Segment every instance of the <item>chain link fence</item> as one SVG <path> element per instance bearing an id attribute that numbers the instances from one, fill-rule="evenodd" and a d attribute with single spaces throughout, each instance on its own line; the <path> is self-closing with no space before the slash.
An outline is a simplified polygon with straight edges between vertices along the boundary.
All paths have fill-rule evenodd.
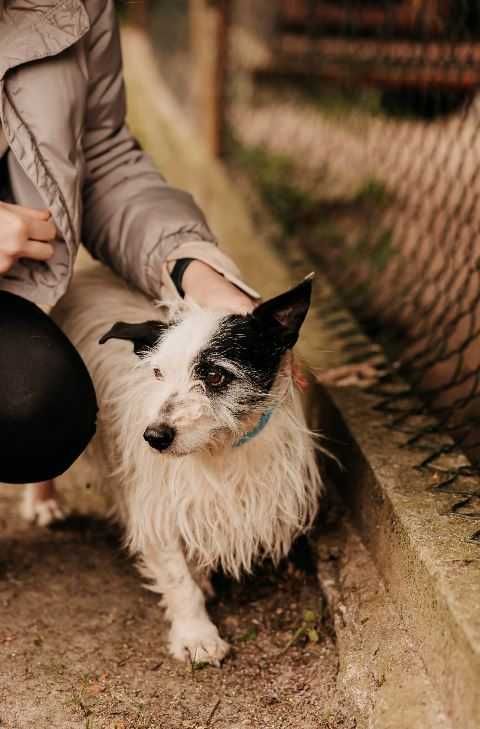
<path id="1" fill-rule="evenodd" d="M 373 388 L 393 427 L 405 433 L 407 443 L 422 450 L 420 467 L 432 470 L 434 490 L 458 496 L 450 510 L 477 525 L 471 539 L 480 543 L 480 431 L 480 94 L 480 5 L 474 0 L 280 0 L 270 3 L 247 0 L 211 3 L 204 0 L 153 3 L 150 7 L 152 35 L 167 81 L 181 103 L 193 116 L 195 95 L 207 91 L 208 75 L 199 75 L 198 54 L 198 3 L 208 12 L 223 12 L 222 24 L 209 27 L 202 43 L 214 47 L 219 32 L 228 33 L 228 65 L 212 77 L 223 84 L 212 101 L 225 157 L 236 173 L 247 175 L 279 227 L 278 246 L 290 246 L 329 277 L 345 306 L 353 312 L 363 330 L 383 348 L 390 368 Z M 445 458 L 461 447 L 470 463 L 453 467 Z M 351 352 L 351 363 L 361 360 L 363 352 Z"/>

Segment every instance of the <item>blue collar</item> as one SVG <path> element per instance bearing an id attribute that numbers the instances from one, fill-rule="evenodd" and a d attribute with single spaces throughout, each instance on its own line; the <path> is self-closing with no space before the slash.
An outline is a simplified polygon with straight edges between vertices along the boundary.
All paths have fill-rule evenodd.
<path id="1" fill-rule="evenodd" d="M 269 409 L 264 413 L 262 415 L 257 423 L 253 429 L 242 436 L 234 443 L 233 447 L 238 447 L 248 442 L 254 438 L 265 428 L 269 421 L 273 413 L 273 409 Z"/>

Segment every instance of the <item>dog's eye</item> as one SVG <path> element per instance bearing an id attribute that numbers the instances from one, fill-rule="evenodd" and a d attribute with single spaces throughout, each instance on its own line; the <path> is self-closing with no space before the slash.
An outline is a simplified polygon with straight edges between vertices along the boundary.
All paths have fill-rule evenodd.
<path id="1" fill-rule="evenodd" d="M 217 369 L 215 370 L 211 370 L 206 373 L 205 380 L 206 384 L 212 387 L 218 387 L 224 384 L 226 377 L 224 373 Z"/>
<path id="2" fill-rule="evenodd" d="M 163 376 L 161 370 L 158 368 L 154 368 L 153 370 L 155 378 L 158 379 L 162 379 Z"/>

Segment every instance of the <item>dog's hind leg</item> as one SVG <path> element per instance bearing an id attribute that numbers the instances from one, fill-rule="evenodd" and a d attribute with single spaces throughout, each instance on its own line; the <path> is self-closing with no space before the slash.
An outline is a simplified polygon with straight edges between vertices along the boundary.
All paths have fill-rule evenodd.
<path id="1" fill-rule="evenodd" d="M 58 495 L 53 481 L 47 481 L 45 482 L 25 485 L 25 491 L 21 507 L 21 514 L 26 521 L 45 527 L 64 518 L 65 514 L 59 502 Z"/>
<path id="2" fill-rule="evenodd" d="M 205 597 L 201 589 L 194 579 L 180 547 L 170 550 L 160 550 L 152 546 L 143 552 L 140 568 L 141 572 L 153 583 L 148 588 L 162 594 L 167 617 L 171 623 L 169 638 L 169 649 L 172 655 L 181 660 L 196 663 L 208 663 L 219 667 L 229 650 L 229 645 L 221 639 L 217 629 L 208 616 L 205 604 Z"/>

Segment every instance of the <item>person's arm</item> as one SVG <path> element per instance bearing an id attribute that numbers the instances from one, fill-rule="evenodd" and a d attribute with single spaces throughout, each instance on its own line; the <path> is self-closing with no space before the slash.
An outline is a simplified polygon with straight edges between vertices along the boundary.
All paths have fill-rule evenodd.
<path id="1" fill-rule="evenodd" d="M 243 306 L 247 307 L 250 299 L 212 269 L 223 271 L 223 266 L 215 265 L 218 255 L 215 240 L 202 213 L 188 193 L 172 187 L 162 178 L 152 162 L 131 135 L 125 123 L 126 110 L 118 29 L 112 0 L 91 0 L 86 4 L 91 20 L 91 29 L 88 35 L 89 95 L 83 147 L 85 157 L 86 173 L 83 191 L 83 242 L 91 253 L 148 295 L 159 298 L 163 278 L 168 277 L 167 262 L 194 251 L 193 257 L 203 259 L 203 267 L 198 265 L 185 272 L 185 293 L 195 298 L 198 289 L 195 272 L 201 276 L 211 266 L 209 275 L 221 280 L 220 295 L 227 298 L 241 296 Z M 222 263 L 237 273 L 226 257 L 222 257 Z"/>

